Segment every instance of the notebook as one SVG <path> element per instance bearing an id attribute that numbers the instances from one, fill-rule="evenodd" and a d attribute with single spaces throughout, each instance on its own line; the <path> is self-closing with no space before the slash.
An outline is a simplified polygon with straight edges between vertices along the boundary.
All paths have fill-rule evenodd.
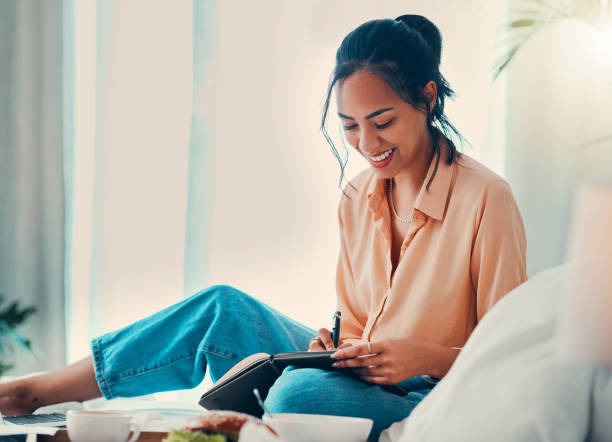
<path id="1" fill-rule="evenodd" d="M 254 388 L 258 389 L 262 398 L 266 397 L 270 388 L 286 367 L 292 365 L 304 368 L 313 368 L 332 369 L 331 364 L 335 361 L 329 357 L 335 351 L 326 351 L 314 352 L 303 351 L 299 352 L 281 353 L 273 355 L 265 353 L 257 353 L 242 360 L 229 370 L 225 375 L 218 379 L 212 387 L 202 395 L 199 404 L 207 409 L 230 410 L 237 411 L 261 417 L 263 413 L 253 393 Z"/>
<path id="2" fill-rule="evenodd" d="M 254 388 L 258 389 L 262 398 L 266 397 L 270 388 L 285 368 L 291 365 L 301 368 L 317 368 L 329 370 L 339 370 L 349 376 L 354 376 L 352 369 L 335 369 L 331 364 L 336 361 L 329 356 L 336 351 L 322 351 L 316 352 L 303 351 L 299 352 L 281 353 L 273 355 L 265 353 L 258 353 L 250 356 L 240 361 L 223 376 L 208 390 L 201 397 L 199 403 L 202 407 L 211 410 L 231 410 L 250 414 L 257 417 L 261 417 L 263 412 L 253 393 Z M 385 389 L 396 394 L 405 395 L 407 390 L 395 385 L 380 385 Z"/>

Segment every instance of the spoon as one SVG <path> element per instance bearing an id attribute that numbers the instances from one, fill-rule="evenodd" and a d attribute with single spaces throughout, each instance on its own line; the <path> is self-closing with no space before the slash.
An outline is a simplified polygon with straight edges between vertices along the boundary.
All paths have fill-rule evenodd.
<path id="1" fill-rule="evenodd" d="M 260 394 L 257 388 L 254 388 L 253 390 L 253 394 L 254 394 L 256 398 L 258 403 L 263 410 L 264 412 L 264 414 L 266 414 L 271 418 L 273 418 L 273 416 L 264 404 L 264 403 L 261 398 Z"/>

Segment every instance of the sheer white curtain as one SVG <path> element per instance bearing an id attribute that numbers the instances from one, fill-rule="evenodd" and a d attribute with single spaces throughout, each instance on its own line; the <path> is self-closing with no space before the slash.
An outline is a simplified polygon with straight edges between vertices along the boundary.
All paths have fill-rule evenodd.
<path id="1" fill-rule="evenodd" d="M 192 89 L 193 7 L 191 1 L 172 2 L 135 0 L 134 1 L 74 2 L 68 6 L 74 20 L 74 145 L 70 147 L 73 160 L 73 174 L 71 223 L 73 227 L 69 252 L 71 268 L 69 359 L 73 360 L 89 354 L 89 338 L 132 322 L 181 299 L 183 290 L 183 268 L 186 232 L 189 141 L 192 106 Z"/>
<path id="2" fill-rule="evenodd" d="M 21 353 L 17 354 L 15 370 L 9 374 L 20 374 L 61 366 L 64 362 L 64 217 L 64 183 L 62 146 L 65 135 L 62 123 L 62 48 L 62 18 L 60 1 L 9 0 L 0 2 L 0 291 L 10 301 L 19 300 L 22 305 L 35 305 L 38 311 L 20 331 L 40 349 L 44 359 L 36 360 Z M 9 362 L 8 354 L 0 353 L 3 362 Z"/>

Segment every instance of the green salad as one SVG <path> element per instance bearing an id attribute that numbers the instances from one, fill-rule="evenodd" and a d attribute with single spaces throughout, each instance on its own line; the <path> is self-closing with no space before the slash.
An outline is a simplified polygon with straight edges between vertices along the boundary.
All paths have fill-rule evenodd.
<path id="1" fill-rule="evenodd" d="M 200 431 L 191 432 L 187 431 L 173 430 L 162 442 L 237 442 L 237 436 L 223 434 L 219 433 L 213 434 L 207 434 Z"/>

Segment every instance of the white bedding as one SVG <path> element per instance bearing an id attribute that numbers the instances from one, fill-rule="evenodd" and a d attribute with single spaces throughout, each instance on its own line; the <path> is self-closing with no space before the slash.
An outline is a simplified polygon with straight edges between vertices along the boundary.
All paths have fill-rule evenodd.
<path id="1" fill-rule="evenodd" d="M 556 352 L 555 331 L 561 307 L 562 287 L 566 266 L 561 266 L 540 273 L 502 299 L 485 317 L 475 330 L 448 374 L 413 412 L 409 418 L 394 425 L 381 435 L 380 442 L 443 441 L 612 441 L 612 382 L 610 373 L 585 365 L 563 360 Z"/>

